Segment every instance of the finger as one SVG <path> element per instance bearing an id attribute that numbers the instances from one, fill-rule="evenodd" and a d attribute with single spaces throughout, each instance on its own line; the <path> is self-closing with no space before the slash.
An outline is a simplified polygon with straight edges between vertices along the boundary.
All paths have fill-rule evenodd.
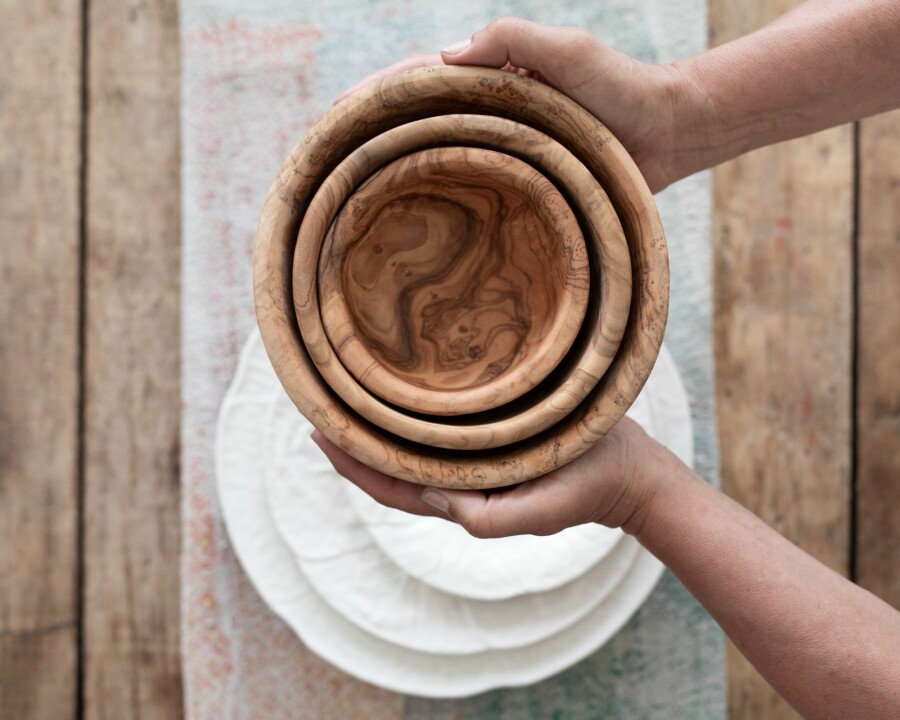
<path id="1" fill-rule="evenodd" d="M 500 68 L 509 65 L 515 68 L 539 72 L 550 84 L 570 86 L 579 81 L 579 74 L 591 65 L 589 56 L 604 46 L 589 34 L 579 28 L 564 28 L 548 26 L 517 18 L 506 17 L 496 20 L 480 31 L 474 34 L 469 45 L 458 44 L 442 51 L 443 61 L 447 64 L 479 65 Z"/>
<path id="2" fill-rule="evenodd" d="M 343 92 L 334 102 L 335 104 L 364 87 L 387 76 L 397 73 L 421 67 L 437 65 L 442 65 L 443 63 L 440 53 L 422 54 L 408 57 L 389 66 L 381 69 L 367 76 Z"/>
<path id="3" fill-rule="evenodd" d="M 445 512 L 475 537 L 492 538 L 523 534 L 546 535 L 554 534 L 568 527 L 589 522 L 598 514 L 603 495 L 600 478 L 592 481 L 587 474 L 572 466 L 567 466 L 549 474 L 521 485 L 511 490 L 486 495 L 482 492 L 426 489 L 421 495 L 424 501 Z"/>
<path id="4" fill-rule="evenodd" d="M 421 499 L 422 486 L 394 478 L 371 468 L 355 459 L 326 438 L 318 431 L 314 431 L 312 438 L 323 452 L 340 475 L 350 481 L 383 505 L 415 514 L 433 516 L 448 519 L 447 515 L 441 512 Z"/>

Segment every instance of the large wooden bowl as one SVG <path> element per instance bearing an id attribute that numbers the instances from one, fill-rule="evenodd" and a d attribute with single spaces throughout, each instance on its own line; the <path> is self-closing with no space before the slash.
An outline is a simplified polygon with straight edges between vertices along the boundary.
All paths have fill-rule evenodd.
<path id="1" fill-rule="evenodd" d="M 325 380 L 344 402 L 379 427 L 423 445 L 454 449 L 482 449 L 499 447 L 530 437 L 561 421 L 589 394 L 614 358 L 628 319 L 631 297 L 631 267 L 623 230 L 607 196 L 588 169 L 560 144 L 531 127 L 500 118 L 476 115 L 446 115 L 412 122 L 382 133 L 351 153 L 327 178 L 314 197 L 301 224 L 294 260 L 293 287 L 298 323 L 307 350 Z M 501 148 L 506 153 L 525 158 L 568 195 L 581 220 L 595 277 L 591 301 L 578 346 L 559 370 L 540 387 L 514 403 L 486 412 L 459 417 L 454 420 L 413 416 L 397 411 L 358 386 L 325 338 L 315 280 L 316 266 L 328 252 L 320 253 L 321 239 L 354 188 L 377 169 L 408 152 L 455 142 Z"/>
<path id="2" fill-rule="evenodd" d="M 318 262 L 319 308 L 328 339 L 344 366 L 370 391 L 384 400 L 413 412 L 436 415 L 462 415 L 485 411 L 504 405 L 539 385 L 567 354 L 579 331 L 586 312 L 590 282 L 588 258 L 578 220 L 557 188 L 536 169 L 517 158 L 491 150 L 460 146 L 434 148 L 409 154 L 374 173 L 348 198 L 329 229 Z M 303 275 L 294 278 L 295 287 L 312 279 Z"/>
<path id="3" fill-rule="evenodd" d="M 408 481 L 450 487 L 486 488 L 513 484 L 548 472 L 581 455 L 616 423 L 644 385 L 660 348 L 668 306 L 668 268 L 665 238 L 650 192 L 629 155 L 598 120 L 565 96 L 535 81 L 496 70 L 440 67 L 421 69 L 386 78 L 337 104 L 297 146 L 273 185 L 262 214 L 254 257 L 254 286 L 258 321 L 266 348 L 285 389 L 301 411 L 331 440 L 367 465 Z M 314 194 L 343 158 L 368 141 L 397 126 L 426 117 L 455 113 L 501 116 L 538 128 L 573 152 L 608 193 L 626 235 L 631 258 L 633 289 L 629 321 L 612 363 L 584 401 L 551 429 L 514 445 L 481 452 L 442 450 L 405 441 L 365 420 L 336 395 L 319 374 L 301 339 L 293 304 L 292 263 L 298 230 Z"/>

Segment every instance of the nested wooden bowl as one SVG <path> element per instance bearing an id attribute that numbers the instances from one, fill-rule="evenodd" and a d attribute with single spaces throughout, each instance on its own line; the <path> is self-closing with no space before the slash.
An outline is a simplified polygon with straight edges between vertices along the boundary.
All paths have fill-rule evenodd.
<path id="1" fill-rule="evenodd" d="M 497 448 L 528 438 L 563 420 L 588 395 L 613 360 L 627 322 L 631 300 L 630 260 L 623 229 L 605 192 L 587 168 L 559 143 L 533 128 L 497 117 L 474 115 L 446 115 L 411 122 L 380 134 L 350 154 L 325 180 L 308 207 L 301 225 L 294 260 L 293 287 L 298 323 L 306 349 L 323 377 L 339 397 L 370 422 L 401 437 L 428 446 L 463 450 Z M 412 416 L 399 411 L 363 390 L 339 360 L 333 345 L 327 342 L 317 293 L 316 270 L 328 256 L 328 247 L 320 252 L 322 243 L 327 243 L 329 226 L 354 189 L 380 167 L 421 148 L 442 147 L 451 142 L 499 148 L 510 155 L 526 159 L 566 193 L 580 216 L 595 277 L 591 301 L 578 346 L 555 373 L 533 392 L 511 404 L 488 411 L 450 419 Z"/>
<path id="2" fill-rule="evenodd" d="M 328 229 L 318 264 L 319 307 L 328 341 L 353 377 L 382 400 L 420 414 L 461 415 L 486 411 L 504 405 L 539 385 L 568 353 L 583 323 L 590 287 L 588 258 L 578 220 L 557 188 L 536 169 L 515 157 L 491 150 L 461 146 L 432 148 L 408 154 L 374 173 L 347 199 Z M 294 279 L 295 288 L 312 279 L 303 273 Z"/>
<path id="3" fill-rule="evenodd" d="M 284 165 L 269 194 L 260 223 L 254 257 L 254 283 L 257 314 L 262 337 L 279 378 L 299 409 L 328 437 L 364 463 L 396 477 L 420 483 L 451 487 L 495 487 L 520 482 L 550 471 L 582 454 L 619 420 L 642 387 L 654 363 L 662 339 L 668 304 L 668 271 L 665 238 L 650 192 L 627 153 L 602 124 L 570 99 L 535 81 L 494 70 L 442 67 L 421 69 L 393 76 L 360 91 L 332 109 L 301 142 Z M 572 153 L 608 195 L 626 237 L 630 259 L 632 294 L 627 323 L 610 363 L 580 403 L 543 432 L 523 440 L 482 451 L 443 449 L 407 440 L 369 421 L 325 380 L 301 335 L 297 313 L 305 317 L 320 316 L 313 296 L 294 298 L 295 265 L 316 269 L 319 257 L 297 240 L 302 225 L 313 216 L 309 202 L 340 163 L 361 146 L 393 129 L 420 119 L 461 113 L 502 117 L 535 128 Z M 578 352 L 573 350 L 563 361 L 561 368 Z M 372 172 L 387 163 L 381 159 Z"/>

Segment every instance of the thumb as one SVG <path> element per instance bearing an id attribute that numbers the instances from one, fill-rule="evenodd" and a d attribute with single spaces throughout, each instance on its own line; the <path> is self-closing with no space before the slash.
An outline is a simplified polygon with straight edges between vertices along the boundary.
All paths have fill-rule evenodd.
<path id="1" fill-rule="evenodd" d="M 420 495 L 421 500 L 448 516 L 475 537 L 492 538 L 522 534 L 551 535 L 573 525 L 590 522 L 597 513 L 598 495 L 592 483 L 584 483 L 585 478 L 567 466 L 544 476 L 517 486 L 496 491 L 458 490 L 427 488 Z"/>
<path id="2" fill-rule="evenodd" d="M 468 43 L 459 43 L 442 51 L 441 56 L 446 65 L 477 65 L 499 68 L 509 65 L 538 73 L 550 84 L 560 89 L 577 85 L 577 76 L 584 73 L 591 65 L 591 60 L 604 50 L 612 52 L 589 33 L 578 28 L 564 28 L 548 26 L 517 18 L 506 17 L 498 19 L 474 34 Z"/>

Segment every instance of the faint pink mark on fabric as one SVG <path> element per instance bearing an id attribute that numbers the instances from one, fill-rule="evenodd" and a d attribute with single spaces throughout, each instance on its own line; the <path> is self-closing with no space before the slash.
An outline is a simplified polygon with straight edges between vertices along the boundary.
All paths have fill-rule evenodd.
<path id="1" fill-rule="evenodd" d="M 261 718 L 268 720 L 338 717 L 400 718 L 402 703 L 398 696 L 354 680 L 310 653 L 289 629 L 261 602 L 238 564 L 222 524 L 215 495 L 213 457 L 216 412 L 236 366 L 236 355 L 253 320 L 249 289 L 250 263 L 255 227 L 265 194 L 284 159 L 321 112 L 317 84 L 316 46 L 322 34 L 314 25 L 229 22 L 182 30 L 184 199 L 187 214 L 185 245 L 203 264 L 201 275 L 186 273 L 185 302 L 190 302 L 191 328 L 197 329 L 196 316 L 202 317 L 202 338 L 189 340 L 184 346 L 202 354 L 202 361 L 192 361 L 185 377 L 186 399 L 182 487 L 182 644 L 186 713 L 190 719 Z M 190 392 L 197 382 L 206 393 L 197 397 Z"/>
<path id="2" fill-rule="evenodd" d="M 274 144 L 265 134 L 265 128 L 254 122 L 258 132 L 254 138 L 247 138 L 248 114 L 253 111 L 250 100 L 271 95 L 266 85 L 280 86 L 279 97 L 287 95 L 286 86 L 298 91 L 298 103 L 309 97 L 315 88 L 311 74 L 318 31 L 310 26 L 256 26 L 235 22 L 189 30 L 182 35 L 186 92 L 185 143 L 192 143 L 186 154 L 196 159 L 191 170 L 199 185 L 193 192 L 201 222 L 209 229 L 200 236 L 213 242 L 215 282 L 205 284 L 200 301 L 210 316 L 210 326 L 219 336 L 211 344 L 213 374 L 225 376 L 233 366 L 234 356 L 225 349 L 234 346 L 235 321 L 227 315 L 228 299 L 246 276 L 245 261 L 253 240 L 235 233 L 227 211 L 241 185 L 228 176 L 236 168 L 247 165 L 246 153 L 256 154 L 259 163 L 276 164 L 286 133 L 277 122 L 280 135 Z M 228 717 L 238 711 L 234 689 L 235 661 L 243 652 L 234 598 L 237 594 L 229 570 L 227 543 L 217 512 L 210 466 L 211 434 L 199 428 L 195 438 L 186 438 L 186 454 L 195 446 L 198 455 L 187 463 L 184 478 L 184 568 L 182 580 L 184 670 L 189 717 Z"/>

